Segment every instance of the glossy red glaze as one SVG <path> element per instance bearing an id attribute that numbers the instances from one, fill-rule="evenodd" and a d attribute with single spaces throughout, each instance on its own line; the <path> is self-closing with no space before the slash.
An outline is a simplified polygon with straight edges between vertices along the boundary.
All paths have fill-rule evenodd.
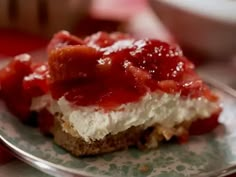
<path id="1" fill-rule="evenodd" d="M 206 86 L 202 82 L 194 71 L 194 65 L 182 55 L 182 51 L 178 48 L 161 41 L 148 39 L 144 40 L 139 40 L 123 34 L 119 33 L 108 34 L 103 32 L 100 32 L 88 37 L 78 45 L 71 44 L 52 51 L 49 56 L 49 70 L 51 77 L 50 84 L 50 88 L 52 95 L 55 99 L 65 96 L 67 100 L 77 105 L 98 105 L 106 109 L 114 108 L 120 104 L 137 101 L 147 92 L 159 90 L 169 93 L 181 93 L 182 96 L 193 97 L 203 96 L 209 99 L 214 97 Z M 56 39 L 56 35 L 52 41 L 61 41 Z"/>
<path id="2" fill-rule="evenodd" d="M 31 97 L 35 97 L 43 95 L 49 91 L 48 84 L 48 76 L 49 78 L 48 71 L 48 67 L 47 63 L 38 63 L 31 66 L 32 70 L 32 73 L 24 77 L 22 85 L 25 92 L 31 96 Z"/>
<path id="3" fill-rule="evenodd" d="M 6 67 L 0 70 L 0 83 L 1 87 L 0 91 L 2 99 L 6 102 L 6 104 L 12 113 L 16 115 L 20 119 L 23 121 L 27 121 L 30 116 L 31 112 L 30 108 L 33 97 L 40 96 L 48 92 L 48 83 L 47 85 L 48 69 L 47 64 L 32 64 L 31 57 L 28 55 L 24 54 L 15 57 Z"/>
<path id="4" fill-rule="evenodd" d="M 190 127 L 189 132 L 192 135 L 199 135 L 209 132 L 215 128 L 219 125 L 218 118 L 221 111 L 221 109 L 219 109 L 219 111 L 214 113 L 210 118 L 206 119 L 199 119 L 192 123 Z"/>
<path id="5" fill-rule="evenodd" d="M 3 98 L 11 112 L 14 114 L 23 121 L 25 121 L 29 115 L 30 113 L 29 108 L 31 104 L 31 99 L 29 95 L 25 93 L 22 87 L 22 82 L 25 76 L 32 72 L 31 65 L 31 57 L 28 55 L 19 55 L 21 56 L 16 56 L 6 67 L 0 70 L 0 79 L 1 91 L 0 89 L 1 97 Z"/>
<path id="6" fill-rule="evenodd" d="M 48 45 L 47 50 L 49 54 L 52 50 L 59 48 L 69 45 L 77 45 L 84 44 L 83 40 L 82 40 L 77 37 L 70 34 L 66 31 L 61 31 L 57 33 L 56 33 Z"/>
<path id="7" fill-rule="evenodd" d="M 0 71 L 1 96 L 5 101 L 10 110 L 22 120 L 24 121 L 29 117 L 32 98 L 43 95 L 49 92 L 55 100 L 63 96 L 69 101 L 80 106 L 98 105 L 106 110 L 112 109 L 122 104 L 137 101 L 148 92 L 159 91 L 169 93 L 179 93 L 184 97 L 192 97 L 190 98 L 204 97 L 212 101 L 217 101 L 218 98 L 211 92 L 194 71 L 194 65 L 183 56 L 181 50 L 177 47 L 170 46 L 166 43 L 156 40 L 138 40 L 126 35 L 119 33 L 108 34 L 103 32 L 98 33 L 88 37 L 83 40 L 64 32 L 60 32 L 55 35 L 48 47 L 49 58 L 48 63 L 42 63 L 32 64 L 30 56 L 26 55 L 16 56 L 13 61 Z M 190 128 L 190 134 L 199 134 L 208 132 L 217 126 L 219 113 L 216 113 L 211 118 L 194 122 Z M 43 110 L 39 114 L 39 125 L 42 132 L 48 133 L 53 123 L 53 117 L 47 111 Z M 182 136 L 181 142 L 187 141 L 187 136 Z"/>

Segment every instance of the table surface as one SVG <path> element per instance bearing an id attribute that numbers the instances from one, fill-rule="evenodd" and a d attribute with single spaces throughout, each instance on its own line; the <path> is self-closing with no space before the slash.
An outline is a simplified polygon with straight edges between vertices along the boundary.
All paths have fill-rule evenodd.
<path id="1" fill-rule="evenodd" d="M 130 31 L 134 34 L 141 37 L 151 37 L 155 38 L 157 37 L 167 41 L 171 41 L 172 39 L 168 32 L 164 28 L 157 20 L 149 9 L 145 8 L 142 13 L 140 13 L 134 17 L 130 18 L 128 22 L 122 21 L 122 18 L 116 19 L 107 19 L 95 18 L 91 15 L 87 17 L 83 20 L 79 22 L 78 27 L 80 30 L 76 31 L 76 34 L 83 35 L 101 30 L 112 31 L 121 29 L 126 31 Z M 22 53 L 29 52 L 33 52 L 37 50 L 45 48 L 49 39 L 13 30 L 0 29 L 0 58 L 6 58 Z M 32 177 L 32 173 L 34 177 L 50 177 L 50 176 L 41 172 L 13 157 L 10 153 L 6 151 L 5 147 L 0 143 L 0 177 L 4 177 L 8 176 L 13 177 Z M 200 69 L 205 72 L 226 83 L 236 89 L 236 75 L 235 73 L 236 65 L 233 59 L 232 61 L 224 62 L 224 65 L 228 67 L 222 68 L 222 62 L 211 62 L 200 65 Z M 93 11 L 91 14 L 95 14 L 98 15 L 98 13 Z M 107 17 L 107 15 L 102 14 L 102 17 Z M 236 174 L 229 176 L 232 177 L 236 177 Z M 144 29 L 148 27 L 149 31 Z M 83 26 L 81 31 L 81 24 Z M 145 26 L 143 23 L 145 20 Z M 90 27 L 93 25 L 93 28 Z"/>

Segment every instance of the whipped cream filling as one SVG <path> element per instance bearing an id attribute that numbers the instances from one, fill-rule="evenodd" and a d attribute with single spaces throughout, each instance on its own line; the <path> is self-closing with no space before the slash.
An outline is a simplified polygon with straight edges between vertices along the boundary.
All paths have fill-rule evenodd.
<path id="1" fill-rule="evenodd" d="M 170 128 L 187 121 L 192 121 L 199 118 L 204 119 L 209 117 L 219 108 L 218 103 L 208 101 L 207 99 L 201 97 L 196 99 L 188 98 L 183 98 L 178 94 L 156 93 L 149 93 L 142 97 L 140 101 L 121 105 L 113 110 L 107 112 L 97 106 L 77 106 L 72 104 L 63 97 L 61 97 L 58 101 L 54 100 L 48 95 L 34 98 L 30 109 L 38 111 L 45 107 L 53 114 L 57 113 L 61 113 L 64 121 L 69 123 L 72 128 L 76 132 L 87 142 L 103 139 L 107 134 L 116 134 L 126 130 L 133 126 L 139 126 L 141 125 L 145 128 L 158 123 L 164 127 Z M 67 127 L 63 127 L 64 131 L 68 132 Z"/>
<path id="2" fill-rule="evenodd" d="M 123 104 L 111 111 L 107 112 L 97 106 L 77 106 L 72 104 L 62 97 L 57 101 L 49 99 L 51 103 L 48 109 L 51 113 L 59 112 L 63 115 L 62 118 L 65 122 L 69 122 L 74 131 L 78 133 L 86 142 L 103 139 L 107 134 L 115 134 L 124 131 L 133 126 L 141 126 L 148 127 L 157 123 L 165 127 L 173 127 L 186 121 L 192 121 L 199 118 L 203 119 L 211 116 L 218 108 L 218 104 L 214 102 L 211 102 L 204 98 L 190 99 L 192 98 L 182 98 L 179 94 L 153 93 L 149 93 L 142 97 L 140 101 L 126 104 Z M 64 131 L 69 132 L 66 127 L 63 127 Z M 35 101 L 34 104 L 41 105 Z"/>

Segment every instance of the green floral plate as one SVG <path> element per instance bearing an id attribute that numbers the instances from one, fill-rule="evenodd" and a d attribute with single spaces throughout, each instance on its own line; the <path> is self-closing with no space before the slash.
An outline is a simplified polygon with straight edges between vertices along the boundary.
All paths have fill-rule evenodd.
<path id="1" fill-rule="evenodd" d="M 150 151 L 140 151 L 136 149 L 131 149 L 114 153 L 92 157 L 80 158 L 76 158 L 53 143 L 52 139 L 41 135 L 37 129 L 23 125 L 13 116 L 7 111 L 2 103 L 0 107 L 0 138 L 14 153 L 18 157 L 27 163 L 49 174 L 56 176 L 72 177 L 81 176 L 109 176 L 122 177 L 126 176 L 131 177 L 166 177 L 207 176 L 207 177 L 216 175 L 221 176 L 235 172 L 233 164 L 236 164 L 236 95 L 231 89 L 231 94 L 225 90 L 215 88 L 215 91 L 220 95 L 223 106 L 223 112 L 220 117 L 221 125 L 216 128 L 213 132 L 202 136 L 191 137 L 190 141 L 186 144 L 182 145 L 173 143 L 162 144 L 159 149 Z"/>

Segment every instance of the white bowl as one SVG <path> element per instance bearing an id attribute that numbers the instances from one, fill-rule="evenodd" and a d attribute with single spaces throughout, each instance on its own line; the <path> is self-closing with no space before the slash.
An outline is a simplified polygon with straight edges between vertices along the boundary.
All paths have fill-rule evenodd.
<path id="1" fill-rule="evenodd" d="M 201 53 L 207 56 L 218 59 L 225 59 L 230 57 L 236 54 L 236 0 L 149 0 L 150 5 L 154 11 L 159 17 L 163 23 L 169 30 L 175 38 L 178 43 L 183 46 L 192 49 Z"/>

